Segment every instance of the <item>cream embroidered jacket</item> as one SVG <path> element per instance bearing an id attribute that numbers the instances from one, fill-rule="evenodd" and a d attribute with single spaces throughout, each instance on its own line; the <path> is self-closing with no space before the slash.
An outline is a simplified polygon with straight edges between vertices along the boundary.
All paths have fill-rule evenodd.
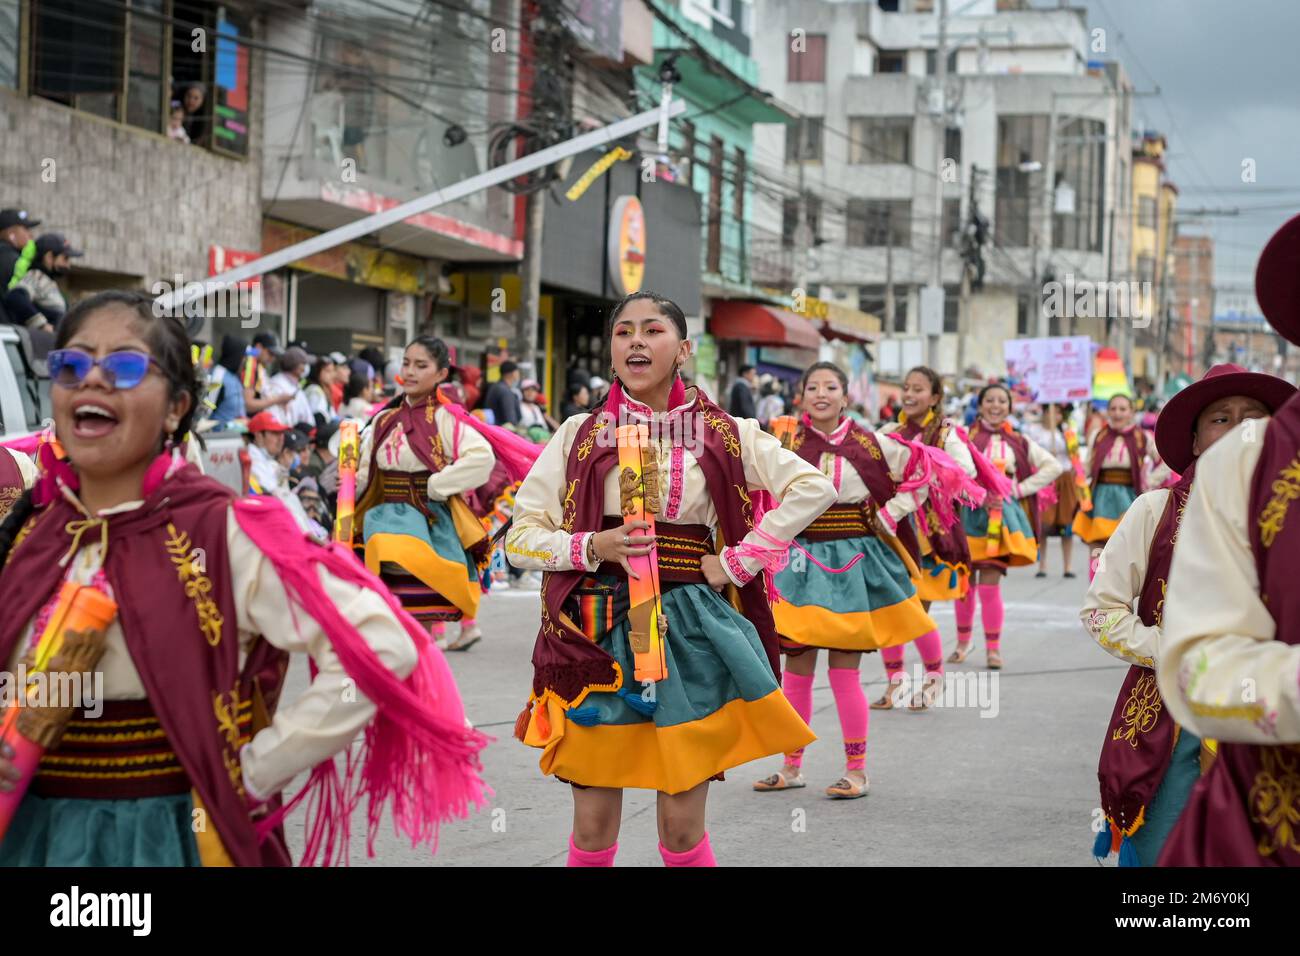
<path id="1" fill-rule="evenodd" d="M 1197 462 L 1196 479 L 1186 507 L 1173 559 L 1156 671 L 1160 690 L 1175 720 L 1204 738 L 1259 744 L 1300 743 L 1300 647 L 1275 640 L 1276 624 L 1260 596 L 1256 564 L 1248 536 L 1250 488 L 1263 443 L 1264 420 L 1247 420 L 1219 439 Z M 1287 520 L 1300 520 L 1293 507 Z"/>
<path id="2" fill-rule="evenodd" d="M 506 554 L 516 568 L 564 571 L 579 568 L 594 572 L 596 565 L 587 563 L 586 541 L 599 528 L 577 529 L 571 534 L 561 529 L 566 465 L 575 436 L 588 415 L 584 414 L 568 418 L 548 443 L 516 495 L 512 526 L 506 537 Z M 778 439 L 762 430 L 754 419 L 735 419 L 748 489 L 768 490 L 780 505 L 762 516 L 758 527 L 778 540 L 791 540 L 836 500 L 836 489 L 822 473 L 793 453 L 782 448 Z M 652 443 L 661 475 L 663 511 L 656 517 L 664 522 L 716 526 L 717 520 L 704 474 L 691 448 L 703 448 L 703 435 L 691 431 L 700 426 L 695 415 L 684 414 L 691 401 L 665 413 L 651 413 L 648 408 L 629 401 L 628 407 L 634 419 L 657 422 L 660 440 Z M 722 566 L 737 585 L 747 584 L 762 567 L 756 559 L 735 553 L 735 547 L 724 549 Z M 621 515 L 618 468 L 611 468 L 605 479 L 605 515 Z M 745 543 L 772 548 L 755 530 L 746 535 Z"/>

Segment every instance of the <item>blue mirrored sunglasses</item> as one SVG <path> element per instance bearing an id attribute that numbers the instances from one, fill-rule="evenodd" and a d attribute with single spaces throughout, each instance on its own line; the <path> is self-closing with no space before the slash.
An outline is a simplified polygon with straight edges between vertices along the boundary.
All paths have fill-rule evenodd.
<path id="1" fill-rule="evenodd" d="M 130 389 L 139 385 L 147 375 L 151 365 L 157 365 L 156 361 L 147 353 L 136 351 L 117 351 L 97 360 L 91 354 L 79 349 L 50 350 L 46 359 L 51 382 L 70 389 L 81 383 L 95 366 L 99 367 L 108 385 L 117 389 Z"/>

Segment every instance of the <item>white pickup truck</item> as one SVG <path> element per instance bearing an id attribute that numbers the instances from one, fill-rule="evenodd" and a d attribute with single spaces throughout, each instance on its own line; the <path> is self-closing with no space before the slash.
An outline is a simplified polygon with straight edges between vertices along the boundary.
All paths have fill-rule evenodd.
<path id="1" fill-rule="evenodd" d="M 50 382 L 43 355 L 39 357 L 26 330 L 12 325 L 0 324 L 0 441 L 21 437 L 41 430 L 49 425 L 52 419 L 50 400 Z M 241 434 L 217 432 L 205 436 L 206 448 L 200 449 L 201 466 L 205 473 L 243 494 L 243 484 L 239 453 L 244 443 Z"/>

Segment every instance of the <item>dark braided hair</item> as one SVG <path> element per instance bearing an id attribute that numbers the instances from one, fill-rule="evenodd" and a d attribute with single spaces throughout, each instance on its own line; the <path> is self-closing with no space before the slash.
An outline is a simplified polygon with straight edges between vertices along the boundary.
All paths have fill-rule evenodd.
<path id="1" fill-rule="evenodd" d="M 191 396 L 190 406 L 171 435 L 159 435 L 159 451 L 167 441 L 181 442 L 189 432 L 200 404 L 202 387 L 190 353 L 190 340 L 182 322 L 170 316 L 155 314 L 154 296 L 135 291 L 109 290 L 86 298 L 71 308 L 58 327 L 54 348 L 64 348 L 91 316 L 106 309 L 120 309 L 130 313 L 130 320 L 138 325 L 151 355 L 171 385 L 169 397 L 173 402 L 185 393 Z M 29 490 L 21 496 L 0 526 L 0 569 L 4 566 L 17 534 L 33 511 L 32 496 Z"/>

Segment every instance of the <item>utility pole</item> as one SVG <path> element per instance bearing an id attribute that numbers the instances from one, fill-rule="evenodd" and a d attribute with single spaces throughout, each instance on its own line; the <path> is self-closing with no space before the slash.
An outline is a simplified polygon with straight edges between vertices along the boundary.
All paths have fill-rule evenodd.
<path id="1" fill-rule="evenodd" d="M 1052 92 L 1048 128 L 1048 152 L 1044 188 L 1044 202 L 1045 210 L 1040 235 L 1042 244 L 1046 246 L 1045 264 L 1050 264 L 1053 238 L 1056 162 L 1056 127 L 1057 123 L 1056 94 Z M 1035 267 L 1032 279 L 1038 290 L 1037 298 L 1040 303 L 1037 327 L 1037 338 L 1047 338 L 1050 332 L 1047 310 L 1042 305 L 1042 284 L 1037 265 L 1037 251 L 1039 243 L 1035 243 Z"/>
<path id="2" fill-rule="evenodd" d="M 947 38 L 948 0 L 938 0 L 938 33 L 935 66 L 937 109 L 934 113 L 934 154 L 935 196 L 933 238 L 935 246 L 930 285 L 938 290 L 939 323 L 937 329 L 933 325 L 925 326 L 926 320 L 933 321 L 933 316 L 922 315 L 923 325 L 926 329 L 927 363 L 931 368 L 937 368 L 944 301 L 942 267 L 944 245 L 942 231 L 944 195 L 942 170 L 947 124 L 947 100 L 946 91 L 947 69 Z"/>

